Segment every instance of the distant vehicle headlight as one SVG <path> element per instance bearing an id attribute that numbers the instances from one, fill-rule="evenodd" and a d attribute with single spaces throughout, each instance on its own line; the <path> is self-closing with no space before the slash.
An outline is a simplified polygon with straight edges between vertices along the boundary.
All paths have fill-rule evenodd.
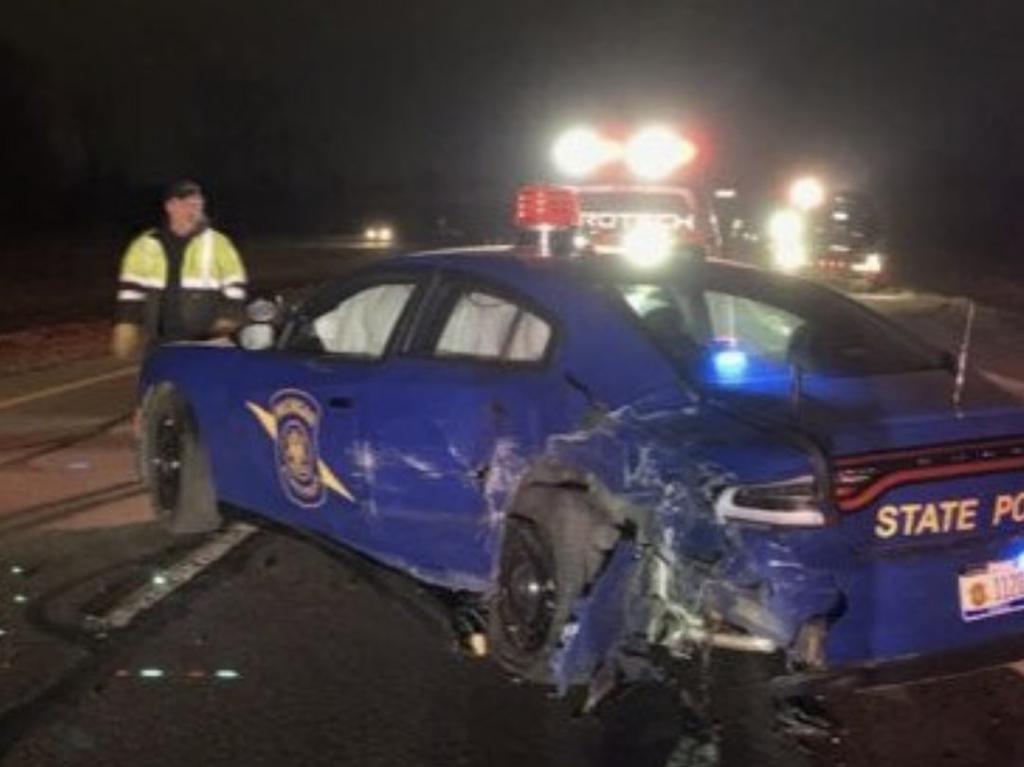
<path id="1" fill-rule="evenodd" d="M 861 262 L 855 263 L 851 266 L 852 270 L 860 273 L 873 274 L 877 274 L 882 271 L 884 264 L 884 259 L 881 253 L 868 253 Z"/>
<path id="2" fill-rule="evenodd" d="M 392 241 L 394 238 L 394 230 L 390 227 L 382 227 L 377 230 L 377 238 L 379 241 L 388 242 Z"/>
<path id="3" fill-rule="evenodd" d="M 371 227 L 366 229 L 364 233 L 365 239 L 370 240 L 377 240 L 379 235 L 377 229 Z"/>
<path id="4" fill-rule="evenodd" d="M 808 261 L 807 246 L 805 240 L 805 228 L 803 216 L 795 210 L 789 209 L 784 209 L 774 213 L 770 218 L 768 224 L 768 230 L 773 258 L 776 266 L 782 271 L 795 271 L 805 266 Z"/>

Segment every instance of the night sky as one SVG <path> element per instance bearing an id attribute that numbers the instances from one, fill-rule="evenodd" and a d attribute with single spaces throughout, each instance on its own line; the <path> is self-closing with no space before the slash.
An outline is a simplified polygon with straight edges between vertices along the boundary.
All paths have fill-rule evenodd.
<path id="1" fill-rule="evenodd" d="M 206 183 L 222 216 L 246 229 L 342 229 L 358 216 L 385 211 L 426 218 L 450 210 L 483 217 L 502 204 L 512 185 L 547 173 L 549 143 L 560 128 L 583 121 L 671 120 L 700 134 L 714 176 L 766 189 L 797 169 L 814 168 L 840 184 L 868 189 L 892 210 L 889 217 L 921 239 L 968 238 L 980 230 L 1007 252 L 1024 248 L 1024 118 L 1024 15 L 1015 2 L 768 0 L 701 2 L 397 2 L 348 3 L 335 0 L 156 2 L 133 0 L 5 0 L 0 20 L 0 155 L 8 182 L 0 193 L 0 222 L 11 232 L 115 228 L 145 216 L 160 185 L 170 177 L 194 174 Z"/>

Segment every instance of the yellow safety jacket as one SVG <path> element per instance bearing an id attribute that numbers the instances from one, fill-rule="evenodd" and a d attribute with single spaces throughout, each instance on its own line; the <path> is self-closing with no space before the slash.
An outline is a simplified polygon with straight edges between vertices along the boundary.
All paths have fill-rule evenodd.
<path id="1" fill-rule="evenodd" d="M 117 321 L 142 325 L 153 340 L 176 340 L 206 337 L 217 318 L 237 316 L 246 297 L 246 274 L 241 258 L 228 237 L 212 228 L 205 228 L 191 236 L 184 246 L 177 285 L 168 287 L 168 258 L 158 230 L 148 230 L 131 242 L 122 258 L 117 297 Z M 173 324 L 167 322 L 166 312 L 176 312 Z M 169 336 L 166 330 L 168 326 L 176 329 Z"/>

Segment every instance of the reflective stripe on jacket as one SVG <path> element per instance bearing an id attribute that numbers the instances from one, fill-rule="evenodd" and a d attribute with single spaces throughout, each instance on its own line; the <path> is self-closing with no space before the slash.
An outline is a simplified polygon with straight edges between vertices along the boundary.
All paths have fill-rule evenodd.
<path id="1" fill-rule="evenodd" d="M 183 254 L 180 279 L 182 319 L 194 337 L 203 337 L 217 317 L 236 315 L 246 297 L 246 274 L 241 258 L 228 237 L 212 228 L 207 228 L 193 236 L 186 246 Z M 161 294 L 167 282 L 167 258 L 156 230 L 148 230 L 131 242 L 122 259 L 117 297 L 118 320 L 143 325 L 152 337 L 158 326 Z"/>

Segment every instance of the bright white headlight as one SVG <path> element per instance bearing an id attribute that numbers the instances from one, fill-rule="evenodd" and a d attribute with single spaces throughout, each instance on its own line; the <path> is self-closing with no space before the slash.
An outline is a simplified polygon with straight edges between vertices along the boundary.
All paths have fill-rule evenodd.
<path id="1" fill-rule="evenodd" d="M 640 222 L 626 231 L 622 238 L 622 255 L 633 265 L 643 268 L 655 268 L 667 262 L 671 256 L 675 243 L 675 239 L 671 231 L 657 222 Z"/>
<path id="2" fill-rule="evenodd" d="M 819 179 L 809 176 L 799 178 L 790 186 L 789 195 L 790 204 L 801 210 L 807 211 L 818 207 L 824 203 L 826 195 L 825 186 Z"/>
<path id="3" fill-rule="evenodd" d="M 659 127 L 650 127 L 642 130 L 629 139 L 625 148 L 625 160 L 630 170 L 640 178 L 653 181 L 663 179 L 693 159 L 696 153 L 694 145 L 667 128 Z"/>
<path id="4" fill-rule="evenodd" d="M 803 216 L 795 210 L 785 209 L 775 212 L 770 218 L 768 224 L 768 233 L 770 238 L 772 253 L 777 267 L 784 271 L 794 271 L 806 265 L 808 258 L 805 236 L 805 229 Z"/>
<path id="5" fill-rule="evenodd" d="M 559 170 L 567 175 L 575 177 L 583 177 L 588 175 L 610 159 L 611 153 L 608 143 L 594 130 L 584 127 L 578 127 L 570 130 L 561 135 L 554 145 L 553 154 L 554 161 Z"/>

